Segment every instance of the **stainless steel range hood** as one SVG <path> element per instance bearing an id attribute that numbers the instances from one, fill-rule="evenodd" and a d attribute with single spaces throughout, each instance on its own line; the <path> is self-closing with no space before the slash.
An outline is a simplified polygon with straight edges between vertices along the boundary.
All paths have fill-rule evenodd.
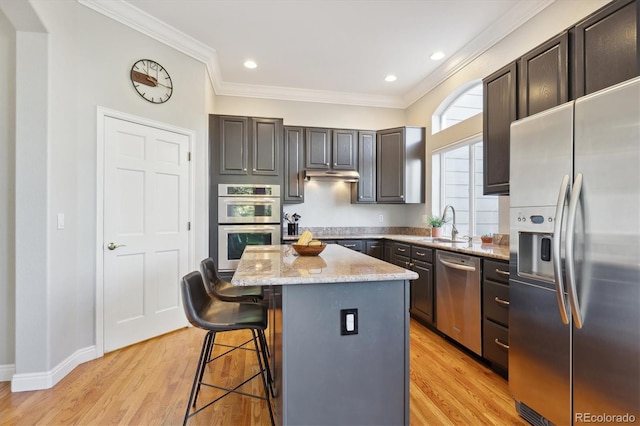
<path id="1" fill-rule="evenodd" d="M 336 181 L 354 182 L 358 182 L 359 178 L 359 174 L 357 171 L 335 170 L 304 170 L 304 176 L 305 180 Z"/>

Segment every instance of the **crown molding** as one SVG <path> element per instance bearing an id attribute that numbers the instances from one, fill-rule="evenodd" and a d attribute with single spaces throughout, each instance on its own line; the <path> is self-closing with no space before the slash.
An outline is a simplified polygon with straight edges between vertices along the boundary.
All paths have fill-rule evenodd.
<path id="1" fill-rule="evenodd" d="M 483 31 L 468 44 L 453 55 L 444 63 L 416 86 L 403 96 L 403 105 L 407 108 L 437 86 L 462 69 L 530 19 L 557 0 L 545 0 L 536 2 L 519 2 L 492 25 Z"/>
<path id="2" fill-rule="evenodd" d="M 453 75 L 542 10 L 551 4 L 556 0 L 545 0 L 538 2 L 520 2 L 491 26 L 478 35 L 474 40 L 458 51 L 413 89 L 403 95 L 397 96 L 374 95 L 272 86 L 242 84 L 226 82 L 222 77 L 216 51 L 210 47 L 139 9 L 124 0 L 76 0 L 81 4 L 116 21 L 175 49 L 205 64 L 214 92 L 219 95 L 310 102 L 404 109 L 408 107 L 445 80 Z"/>
<path id="3" fill-rule="evenodd" d="M 224 82 L 215 89 L 217 95 L 220 95 L 295 101 L 363 106 L 403 109 L 404 105 L 401 97 L 395 96 L 373 95 L 354 93 L 283 87 L 245 84 Z"/>
<path id="4" fill-rule="evenodd" d="M 203 43 L 169 25 L 149 14 L 133 6 L 129 3 L 123 0 L 77 0 L 77 2 L 120 23 L 171 47 L 193 58 L 206 64 L 209 64 L 210 59 L 216 55 L 216 51 Z"/>

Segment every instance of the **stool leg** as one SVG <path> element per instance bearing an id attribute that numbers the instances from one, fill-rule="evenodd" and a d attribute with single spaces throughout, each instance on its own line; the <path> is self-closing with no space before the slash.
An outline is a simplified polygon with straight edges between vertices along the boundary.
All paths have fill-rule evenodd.
<path id="1" fill-rule="evenodd" d="M 201 368 L 199 373 L 198 384 L 193 402 L 193 407 L 197 406 L 196 405 L 204 374 L 207 365 L 210 361 L 211 353 L 212 353 L 216 335 L 216 332 L 211 331 L 207 334 L 211 334 L 210 338 L 206 344 L 207 344 L 206 352 L 202 363 Z"/>
<path id="2" fill-rule="evenodd" d="M 268 347 L 266 341 L 266 337 L 263 330 L 258 330 L 259 337 L 261 342 L 261 347 L 265 364 L 265 366 L 267 373 L 267 378 L 271 392 L 272 397 L 277 397 L 277 394 L 274 388 L 275 384 L 270 367 L 269 363 L 269 359 L 270 355 L 268 352 Z"/>
<path id="3" fill-rule="evenodd" d="M 211 350 L 211 348 L 215 334 L 214 332 L 210 331 L 204 337 L 201 351 L 191 390 L 183 423 L 183 425 L 186 425 L 192 405 L 195 406 L 197 398 L 197 394 L 199 391 L 205 366 L 206 366 L 206 361 Z"/>
<path id="4" fill-rule="evenodd" d="M 270 385 L 268 385 L 266 376 L 263 368 L 268 369 L 268 366 L 266 366 L 266 356 L 264 348 L 262 345 L 262 339 L 264 338 L 264 334 L 260 339 L 261 330 L 259 330 L 256 336 L 256 330 L 252 330 L 253 338 L 259 367 L 261 372 L 260 376 L 262 380 L 267 404 L 270 416 L 271 425 L 274 426 L 275 424 L 271 403 L 270 392 Z M 259 349 L 258 345 L 258 339 L 261 343 Z M 270 372 L 266 373 L 270 376 Z M 264 358 L 264 364 L 262 363 Z"/>

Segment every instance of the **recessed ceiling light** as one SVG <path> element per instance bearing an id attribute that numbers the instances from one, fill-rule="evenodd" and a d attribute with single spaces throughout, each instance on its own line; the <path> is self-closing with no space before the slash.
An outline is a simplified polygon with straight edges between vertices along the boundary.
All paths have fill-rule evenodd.
<path id="1" fill-rule="evenodd" d="M 396 81 L 397 77 L 394 75 L 390 74 L 385 77 L 385 81 L 390 82 Z"/>
<path id="2" fill-rule="evenodd" d="M 251 69 L 255 69 L 257 66 L 256 62 L 255 62 L 252 60 L 248 60 L 244 62 L 244 66 L 247 68 Z"/>
<path id="3" fill-rule="evenodd" d="M 439 60 L 445 57 L 445 55 L 443 52 L 439 51 L 434 53 L 430 56 L 430 59 L 435 60 Z"/>

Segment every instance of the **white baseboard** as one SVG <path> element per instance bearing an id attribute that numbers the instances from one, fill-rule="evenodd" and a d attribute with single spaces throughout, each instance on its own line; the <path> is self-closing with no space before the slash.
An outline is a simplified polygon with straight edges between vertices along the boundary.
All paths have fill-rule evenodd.
<path id="1" fill-rule="evenodd" d="M 77 351 L 51 370 L 46 372 L 35 373 L 13 374 L 11 382 L 11 391 L 16 392 L 48 389 L 52 387 L 79 365 L 83 363 L 97 358 L 96 346 L 91 346 Z"/>
<path id="2" fill-rule="evenodd" d="M 0 365 L 0 382 L 12 381 L 11 380 L 12 378 L 15 373 L 15 365 L 13 364 L 8 364 L 6 365 Z"/>

